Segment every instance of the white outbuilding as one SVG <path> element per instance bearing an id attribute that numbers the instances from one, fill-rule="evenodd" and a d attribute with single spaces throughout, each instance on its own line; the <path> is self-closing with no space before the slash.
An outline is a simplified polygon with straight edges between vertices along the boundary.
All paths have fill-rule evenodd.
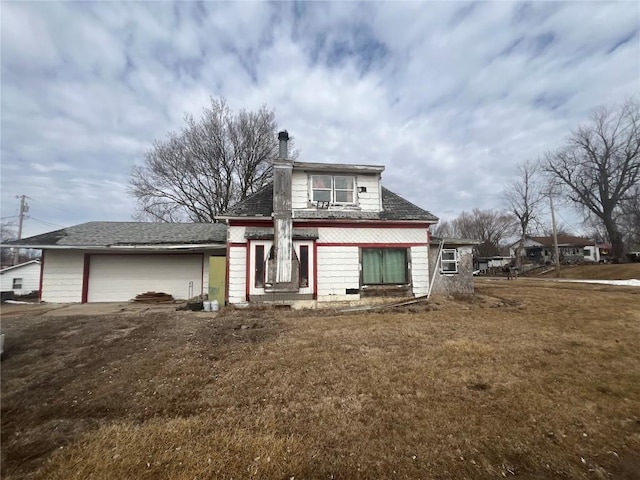
<path id="1" fill-rule="evenodd" d="M 5 268 L 0 271 L 1 287 L 2 292 L 8 292 L 12 291 L 16 296 L 26 295 L 39 290 L 40 286 L 41 265 L 39 260 L 36 259 L 20 264 Z"/>

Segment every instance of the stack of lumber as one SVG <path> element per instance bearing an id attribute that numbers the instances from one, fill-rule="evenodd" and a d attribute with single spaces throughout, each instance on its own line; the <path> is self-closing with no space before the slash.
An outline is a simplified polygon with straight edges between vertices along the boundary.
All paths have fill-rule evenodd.
<path id="1" fill-rule="evenodd" d="M 146 293 L 139 294 L 135 297 L 134 302 L 145 303 L 155 303 L 174 302 L 172 295 L 160 292 L 144 292 Z"/>

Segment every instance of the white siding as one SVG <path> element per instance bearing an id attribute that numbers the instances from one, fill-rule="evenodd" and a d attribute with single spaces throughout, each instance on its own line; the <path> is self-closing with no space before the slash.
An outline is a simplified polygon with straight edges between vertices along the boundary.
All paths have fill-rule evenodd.
<path id="1" fill-rule="evenodd" d="M 228 243 L 246 243 L 245 234 L 246 227 L 242 226 L 229 226 L 228 229 Z"/>
<path id="2" fill-rule="evenodd" d="M 411 269 L 413 290 L 414 296 L 420 296 L 428 294 L 429 278 L 428 246 L 420 246 L 418 247 L 411 247 Z"/>
<path id="3" fill-rule="evenodd" d="M 357 198 L 357 203 L 359 208 L 364 211 L 372 211 L 376 212 L 381 210 L 380 184 L 378 175 L 358 175 L 356 178 L 356 189 L 355 194 Z M 292 209 L 305 209 L 309 208 L 310 193 L 309 186 L 309 173 L 302 171 L 298 171 L 294 169 L 292 177 Z M 365 187 L 367 192 L 359 192 L 359 187 Z M 341 172 L 333 172 L 338 176 Z"/>
<path id="4" fill-rule="evenodd" d="M 308 184 L 308 173 L 294 170 L 292 177 L 292 209 L 306 209 L 308 206 L 309 195 Z"/>
<path id="5" fill-rule="evenodd" d="M 229 250 L 229 257 L 227 260 L 229 263 L 229 277 L 228 281 L 229 287 L 229 303 L 241 303 L 246 301 L 246 247 L 235 247 L 231 246 Z"/>
<path id="6" fill-rule="evenodd" d="M 360 286 L 360 276 L 359 249 L 357 246 L 323 247 L 319 245 L 317 254 L 318 256 L 318 301 L 332 301 L 355 300 L 359 300 L 359 295 L 355 294 L 349 295 L 346 294 L 346 289 L 351 288 L 358 289 Z"/>
<path id="7" fill-rule="evenodd" d="M 34 262 L 7 270 L 1 273 L 0 277 L 1 281 L 1 291 L 13 291 L 17 295 L 25 295 L 35 291 L 39 290 L 40 274 L 41 267 L 39 263 Z M 13 279 L 21 279 L 22 288 L 18 289 L 13 289 Z"/>
<path id="8" fill-rule="evenodd" d="M 91 255 L 89 269 L 88 302 L 112 302 L 127 301 L 139 294 L 151 291 L 167 293 L 178 299 L 185 299 L 202 294 L 203 258 L 201 254 L 152 254 L 148 255 Z"/>
<path id="9" fill-rule="evenodd" d="M 418 243 L 427 243 L 427 232 L 425 228 L 327 228 L 323 227 L 318 229 L 319 233 L 318 243 Z"/>
<path id="10" fill-rule="evenodd" d="M 42 291 L 42 300 L 46 302 L 55 303 L 68 303 L 81 302 L 82 298 L 82 291 L 84 260 L 84 252 L 71 250 L 67 251 L 61 250 L 45 250 L 44 255 L 43 286 Z"/>
<path id="11" fill-rule="evenodd" d="M 377 212 L 381 210 L 380 183 L 378 175 L 359 175 L 356 180 L 357 186 L 358 206 L 364 211 L 372 211 Z M 358 192 L 359 187 L 365 187 L 367 192 Z"/>

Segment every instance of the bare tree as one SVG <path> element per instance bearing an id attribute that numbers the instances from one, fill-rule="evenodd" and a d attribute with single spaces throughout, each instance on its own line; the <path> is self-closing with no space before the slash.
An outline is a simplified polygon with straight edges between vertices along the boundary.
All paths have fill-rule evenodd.
<path id="1" fill-rule="evenodd" d="M 267 182 L 271 174 L 271 160 L 278 155 L 277 127 L 274 111 L 264 106 L 254 112 L 241 111 L 234 114 L 224 100 L 212 99 L 210 107 L 204 109 L 202 118 L 197 120 L 188 115 L 184 118 L 186 125 L 180 133 L 171 132 L 165 140 L 154 142 L 153 147 L 146 153 L 143 165 L 133 167 L 128 191 L 136 198 L 138 205 L 137 219 L 165 222 L 191 221 L 196 222 L 214 222 L 215 218 L 233 204 L 253 193 Z"/>
<path id="2" fill-rule="evenodd" d="M 501 242 L 516 232 L 516 224 L 512 215 L 494 210 L 484 210 L 474 209 L 471 213 L 463 212 L 456 218 L 452 220 L 447 228 L 450 236 L 477 240 L 481 242 L 476 249 L 479 256 L 491 256 L 500 254 Z"/>
<path id="3" fill-rule="evenodd" d="M 615 263 L 623 259 L 623 236 L 616 219 L 616 211 L 637 185 L 640 180 L 640 105 L 636 99 L 630 99 L 620 105 L 600 108 L 593 113 L 589 122 L 581 126 L 570 135 L 563 147 L 546 155 L 543 168 L 561 185 L 566 196 L 576 204 L 588 210 L 602 221 L 612 245 L 612 251 Z"/>
<path id="4" fill-rule="evenodd" d="M 620 205 L 619 214 L 617 218 L 626 244 L 630 250 L 640 250 L 640 185 L 636 185 L 623 200 Z"/>
<path id="5" fill-rule="evenodd" d="M 15 222 L 7 221 L 3 221 L 0 225 L 0 243 L 16 239 L 17 235 L 17 227 Z M 12 264 L 14 257 L 12 249 L 6 248 L 1 248 L 0 251 L 1 259 L 1 263 L 3 266 Z"/>
<path id="6" fill-rule="evenodd" d="M 430 232 L 433 236 L 442 238 L 446 238 L 453 237 L 455 234 L 451 222 L 445 220 L 437 222 L 437 224 L 431 227 Z"/>
<path id="7" fill-rule="evenodd" d="M 520 240 L 516 249 L 516 264 L 520 268 L 522 260 L 522 252 L 526 238 L 533 223 L 537 222 L 540 208 L 544 198 L 544 184 L 543 180 L 540 176 L 540 166 L 538 162 L 526 161 L 517 167 L 516 173 L 516 177 L 509 182 L 505 193 L 505 197 L 511 211 L 516 218 L 519 226 Z"/>

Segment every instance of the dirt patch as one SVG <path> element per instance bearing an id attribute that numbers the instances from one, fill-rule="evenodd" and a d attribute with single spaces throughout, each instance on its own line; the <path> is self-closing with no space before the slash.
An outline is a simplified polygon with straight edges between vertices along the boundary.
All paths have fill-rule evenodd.
<path id="1" fill-rule="evenodd" d="M 55 317 L 33 314 L 2 319 L 8 354 L 2 365 L 2 478 L 58 479 L 329 478 L 510 478 L 637 478 L 640 470 L 640 336 L 637 295 L 633 289 L 539 281 L 479 281 L 476 296 L 434 297 L 430 304 L 345 315 L 330 311 L 284 311 L 272 309 L 222 309 L 216 318 L 199 312 L 149 311 Z"/>

